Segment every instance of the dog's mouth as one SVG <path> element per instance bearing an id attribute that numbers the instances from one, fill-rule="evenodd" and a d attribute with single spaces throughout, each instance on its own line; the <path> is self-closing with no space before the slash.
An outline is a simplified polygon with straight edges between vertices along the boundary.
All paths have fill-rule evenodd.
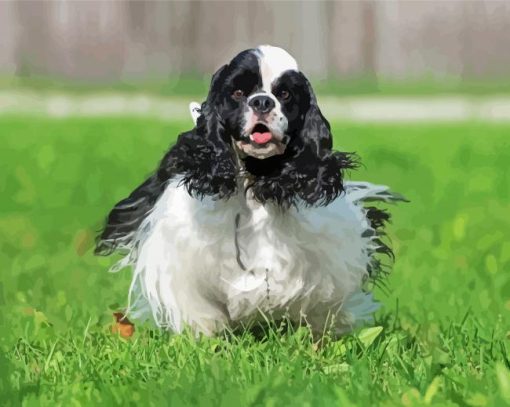
<path id="1" fill-rule="evenodd" d="M 249 137 L 252 142 L 257 146 L 262 146 L 267 143 L 271 141 L 273 137 L 272 133 L 266 125 L 262 123 L 257 123 L 253 128 Z"/>
<path id="2" fill-rule="evenodd" d="M 279 140 L 271 131 L 268 126 L 263 123 L 256 123 L 249 133 L 248 140 L 238 140 L 234 142 L 242 156 L 243 155 L 248 155 L 260 159 L 264 159 L 276 155 L 280 155 L 284 153 L 286 144 Z"/>

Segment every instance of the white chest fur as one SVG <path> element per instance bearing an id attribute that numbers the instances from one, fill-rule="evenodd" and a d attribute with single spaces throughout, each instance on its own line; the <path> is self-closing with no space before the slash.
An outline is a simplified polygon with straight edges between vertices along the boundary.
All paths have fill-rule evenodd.
<path id="1" fill-rule="evenodd" d="M 130 296 L 132 311 L 136 317 L 148 312 L 158 325 L 179 333 L 187 324 L 197 331 L 211 334 L 225 327 L 250 321 L 266 313 L 278 317 L 285 313 L 293 320 L 306 319 L 314 330 L 321 331 L 328 319 L 334 316 L 337 331 L 342 332 L 351 328 L 358 316 L 356 310 L 350 308 L 349 304 L 360 303 L 362 308 L 359 318 L 366 319 L 366 313 L 375 310 L 371 296 L 360 292 L 370 258 L 369 251 L 373 244 L 364 232 L 370 228 L 363 207 L 349 199 L 349 194 L 343 195 L 325 207 L 282 210 L 274 205 L 260 205 L 241 194 L 226 201 L 215 201 L 209 198 L 198 200 L 191 197 L 175 180 L 167 188 L 137 232 L 136 242 L 126 261 L 132 264 L 134 273 Z"/>

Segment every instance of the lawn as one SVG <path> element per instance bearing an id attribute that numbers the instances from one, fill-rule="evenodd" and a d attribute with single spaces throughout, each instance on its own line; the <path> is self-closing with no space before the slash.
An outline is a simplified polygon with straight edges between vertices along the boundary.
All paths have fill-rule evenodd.
<path id="1" fill-rule="evenodd" d="M 4 117 L 0 119 L 0 273 L 0 405 L 148 404 L 197 405 L 314 405 L 448 405 L 497 406 L 510 405 L 510 126 L 480 123 L 372 125 L 333 123 L 336 147 L 358 152 L 364 165 L 349 178 L 388 184 L 412 202 L 392 207 L 393 223 L 388 230 L 397 257 L 391 275 L 385 280 L 387 288 L 376 288 L 376 296 L 385 306 L 377 313 L 376 329 L 363 330 L 337 341 L 325 340 L 321 348 L 314 345 L 306 330 L 270 329 L 262 340 L 247 333 L 229 337 L 193 339 L 189 334 L 173 336 L 142 325 L 128 341 L 111 333 L 112 313 L 125 305 L 130 276 L 128 269 L 115 274 L 106 271 L 115 259 L 94 257 L 91 252 L 94 237 L 111 205 L 137 185 L 153 168 L 178 133 L 190 127 L 190 120 L 171 123 L 129 118 L 55 120 L 24 117 Z"/>

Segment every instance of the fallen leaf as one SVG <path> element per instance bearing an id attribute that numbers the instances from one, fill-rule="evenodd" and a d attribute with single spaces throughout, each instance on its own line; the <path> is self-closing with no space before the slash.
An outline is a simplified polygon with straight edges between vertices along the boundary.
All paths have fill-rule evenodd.
<path id="1" fill-rule="evenodd" d="M 35 311 L 34 308 L 30 307 L 24 307 L 22 310 L 24 314 L 29 316 L 33 316 Z"/>
<path id="2" fill-rule="evenodd" d="M 124 338 L 129 338 L 134 334 L 135 328 L 134 324 L 130 322 L 123 312 L 114 312 L 113 315 L 115 319 L 115 323 L 112 326 L 111 330 L 113 334 L 120 334 Z"/>

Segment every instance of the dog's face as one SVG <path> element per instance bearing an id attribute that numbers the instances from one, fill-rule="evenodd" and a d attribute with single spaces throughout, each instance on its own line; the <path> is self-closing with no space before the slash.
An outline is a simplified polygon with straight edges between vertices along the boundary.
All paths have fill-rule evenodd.
<path id="1" fill-rule="evenodd" d="M 208 99 L 208 103 L 213 103 L 219 116 L 226 133 L 231 137 L 233 146 L 240 158 L 250 156 L 260 160 L 284 153 L 296 130 L 302 127 L 305 115 L 310 106 L 310 102 L 313 96 L 307 80 L 299 70 L 296 62 L 284 49 L 268 46 L 262 46 L 255 49 L 245 51 L 237 55 L 229 64 L 224 66 L 214 75 Z"/>

